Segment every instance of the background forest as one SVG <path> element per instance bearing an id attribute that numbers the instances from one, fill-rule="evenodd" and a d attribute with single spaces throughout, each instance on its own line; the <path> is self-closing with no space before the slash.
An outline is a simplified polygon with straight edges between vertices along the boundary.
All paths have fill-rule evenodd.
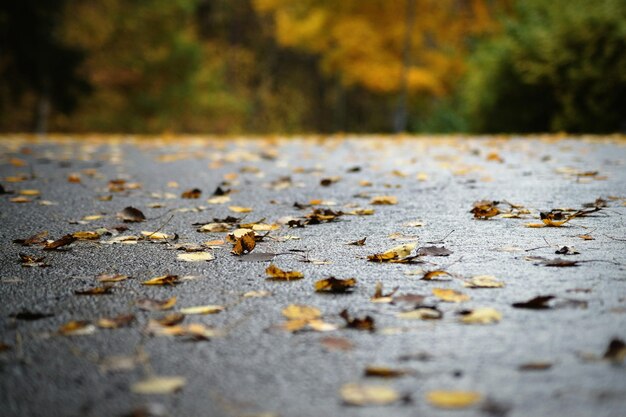
<path id="1" fill-rule="evenodd" d="M 220 134 L 326 132 L 617 132 L 626 130 L 626 1 L 622 0 L 250 0 L 19 0 L 0 3 L 0 131 L 24 131 L 171 133 L 216 133 Z"/>

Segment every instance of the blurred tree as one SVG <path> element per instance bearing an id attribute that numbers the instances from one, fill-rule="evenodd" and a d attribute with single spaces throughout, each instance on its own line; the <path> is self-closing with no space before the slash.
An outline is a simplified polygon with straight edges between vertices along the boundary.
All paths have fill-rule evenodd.
<path id="1" fill-rule="evenodd" d="M 88 84 L 78 75 L 76 70 L 83 60 L 83 54 L 80 49 L 71 47 L 62 42 L 57 35 L 65 0 L 38 1 L 34 0 L 0 1 L 0 130 L 36 130 L 43 133 L 47 130 L 49 117 L 53 111 L 68 113 L 77 106 L 77 98 L 88 91 Z"/>
<path id="2" fill-rule="evenodd" d="M 626 3 L 622 0 L 601 0 L 590 2 L 583 0 L 556 0 L 549 2 L 538 0 L 526 0 L 517 3 L 515 16 L 508 21 L 502 35 L 480 45 L 473 57 L 463 92 L 469 122 L 473 130 L 488 132 L 535 132 L 564 130 L 574 132 L 611 132 L 626 129 L 626 23 Z"/>
<path id="3" fill-rule="evenodd" d="M 494 28 L 495 22 L 487 0 L 409 0 L 405 2 L 380 0 L 344 0 L 340 2 L 325 0 L 254 0 L 253 4 L 260 13 L 271 16 L 277 42 L 282 46 L 305 51 L 319 56 L 321 69 L 327 75 L 336 76 L 344 87 L 360 87 L 369 92 L 388 97 L 400 95 L 400 105 L 396 106 L 396 128 L 402 130 L 406 128 L 404 98 L 406 94 L 440 97 L 448 95 L 464 69 L 464 58 L 471 37 Z"/>

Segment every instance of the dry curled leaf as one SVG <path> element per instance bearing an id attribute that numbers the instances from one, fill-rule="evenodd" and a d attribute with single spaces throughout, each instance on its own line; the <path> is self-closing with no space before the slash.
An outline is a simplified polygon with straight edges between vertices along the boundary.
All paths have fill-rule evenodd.
<path id="1" fill-rule="evenodd" d="M 315 282 L 314 287 L 316 292 L 344 293 L 347 292 L 352 291 L 356 285 L 356 278 L 338 279 L 334 277 L 329 277 Z"/>
<path id="2" fill-rule="evenodd" d="M 384 252 L 378 254 L 370 255 L 367 257 L 369 261 L 374 262 L 380 262 L 401 263 L 409 259 L 413 250 L 417 247 L 417 243 L 415 242 L 394 247 Z"/>
<path id="3" fill-rule="evenodd" d="M 435 270 L 431 271 L 428 271 L 424 273 L 421 279 L 424 280 L 444 280 L 441 278 L 447 277 L 446 280 L 451 277 L 450 273 L 444 270 Z"/>
<path id="4" fill-rule="evenodd" d="M 232 253 L 239 256 L 245 253 L 251 252 L 256 246 L 255 233 L 254 231 L 251 231 L 238 238 L 237 237 L 231 252 Z"/>
<path id="5" fill-rule="evenodd" d="M 47 242 L 43 248 L 43 250 L 49 251 L 56 250 L 60 248 L 71 244 L 77 240 L 79 240 L 77 238 L 70 234 L 68 234 L 52 242 Z"/>
<path id="6" fill-rule="evenodd" d="M 298 280 L 304 278 L 303 272 L 295 271 L 285 271 L 279 268 L 275 264 L 270 264 L 265 271 L 268 279 L 272 280 L 281 281 L 285 281 Z"/>
<path id="7" fill-rule="evenodd" d="M 142 211 L 131 206 L 128 206 L 121 211 L 117 213 L 117 217 L 124 222 L 142 222 L 146 220 L 146 218 Z"/>
<path id="8" fill-rule="evenodd" d="M 453 391 L 435 390 L 427 393 L 426 400 L 432 405 L 439 408 L 450 408 L 452 409 L 465 408 L 473 405 L 482 399 L 479 393 L 471 391 Z"/>
<path id="9" fill-rule="evenodd" d="M 365 237 L 359 240 L 347 243 L 347 245 L 362 246 L 364 246 L 366 241 L 367 237 Z"/>
<path id="10" fill-rule="evenodd" d="M 383 285 L 380 281 L 376 283 L 375 291 L 374 295 L 369 300 L 375 303 L 390 303 L 394 300 L 393 295 L 395 294 L 399 287 L 395 287 L 390 293 L 384 294 L 383 291 Z"/>
<path id="11" fill-rule="evenodd" d="M 46 242 L 46 238 L 48 235 L 48 231 L 44 231 L 37 233 L 25 239 L 16 239 L 12 241 L 23 246 L 39 245 L 47 243 Z"/>
<path id="12" fill-rule="evenodd" d="M 474 203 L 473 207 L 470 211 L 474 216 L 475 219 L 488 219 L 497 215 L 501 213 L 497 206 L 500 203 L 497 201 L 488 201 L 484 200 L 482 201 L 478 201 Z"/>
<path id="13" fill-rule="evenodd" d="M 161 286 L 166 285 L 175 285 L 179 283 L 180 281 L 179 277 L 176 275 L 165 275 L 163 276 L 155 277 L 148 280 L 142 282 L 142 285 L 157 285 Z"/>
<path id="14" fill-rule="evenodd" d="M 209 223 L 203 225 L 197 229 L 198 232 L 211 233 L 215 233 L 228 232 L 231 228 L 231 224 L 227 223 Z"/>

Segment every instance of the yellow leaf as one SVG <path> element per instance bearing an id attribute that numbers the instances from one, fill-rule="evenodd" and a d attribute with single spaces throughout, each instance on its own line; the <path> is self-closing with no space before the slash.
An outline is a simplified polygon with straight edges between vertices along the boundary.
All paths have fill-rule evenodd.
<path id="1" fill-rule="evenodd" d="M 393 403 L 399 400 L 400 396 L 393 388 L 382 385 L 371 385 L 352 383 L 342 385 L 340 392 L 341 397 L 345 403 L 358 406 L 373 405 L 385 405 Z"/>
<path id="2" fill-rule="evenodd" d="M 67 336 L 84 335 L 88 335 L 94 333 L 96 329 L 94 325 L 87 321 L 77 321 L 73 320 L 64 324 L 58 328 L 58 332 L 62 335 Z"/>
<path id="3" fill-rule="evenodd" d="M 412 320 L 418 319 L 421 320 L 425 320 L 442 319 L 442 313 L 438 310 L 431 308 L 424 307 L 420 308 L 410 311 L 397 313 L 396 316 L 398 318 Z"/>
<path id="4" fill-rule="evenodd" d="M 500 288 L 504 286 L 504 283 L 497 280 L 495 276 L 489 275 L 479 275 L 473 277 L 468 281 L 464 283 L 464 286 L 470 288 Z"/>
<path id="5" fill-rule="evenodd" d="M 289 320 L 312 320 L 321 317 L 321 311 L 317 308 L 305 305 L 301 305 L 291 304 L 282 310 L 282 314 Z"/>
<path id="6" fill-rule="evenodd" d="M 193 262 L 210 261 L 216 258 L 209 252 L 192 252 L 190 253 L 182 253 L 177 255 L 177 259 L 183 261 L 189 262 Z"/>
<path id="7" fill-rule="evenodd" d="M 220 196 L 216 196 L 208 199 L 207 202 L 207 203 L 212 204 L 224 204 L 231 201 L 231 197 L 227 195 L 224 195 Z"/>
<path id="8" fill-rule="evenodd" d="M 248 207 L 236 206 L 229 206 L 229 210 L 230 210 L 236 213 L 248 213 L 253 211 L 253 209 Z"/>
<path id="9" fill-rule="evenodd" d="M 481 400 L 481 396 L 479 393 L 471 391 L 449 391 L 437 390 L 435 391 L 430 391 L 426 396 L 427 401 L 432 405 L 439 408 L 463 408 L 471 406 Z"/>
<path id="10" fill-rule="evenodd" d="M 24 189 L 19 191 L 19 194 L 25 196 L 38 196 L 40 195 L 40 191 L 35 189 Z"/>
<path id="11" fill-rule="evenodd" d="M 157 240 L 162 240 L 170 238 L 170 236 L 164 233 L 158 232 L 142 231 L 141 233 L 146 239 Z"/>
<path id="12" fill-rule="evenodd" d="M 276 280 L 284 280 L 288 281 L 293 280 L 298 280 L 304 278 L 304 276 L 301 272 L 297 271 L 284 271 L 279 268 L 274 264 L 270 264 L 265 271 L 269 279 Z"/>
<path id="13" fill-rule="evenodd" d="M 139 394 L 170 394 L 178 391 L 184 387 L 186 383 L 186 378 L 175 376 L 156 376 L 134 383 L 131 387 L 131 392 Z"/>
<path id="14" fill-rule="evenodd" d="M 471 297 L 467 295 L 451 289 L 435 288 L 432 291 L 435 296 L 441 300 L 447 302 L 454 302 L 456 303 L 470 300 Z"/>
<path id="15" fill-rule="evenodd" d="M 546 224 L 542 223 L 527 223 L 526 222 L 525 227 L 534 228 L 541 228 L 546 227 Z"/>
<path id="16" fill-rule="evenodd" d="M 393 205 L 397 204 L 397 197 L 393 196 L 387 196 L 376 196 L 371 199 L 370 204 L 375 205 Z"/>
<path id="17" fill-rule="evenodd" d="M 178 283 L 179 279 L 177 275 L 164 275 L 166 276 L 161 276 L 150 279 L 141 283 L 144 285 L 174 285 Z"/>
<path id="18" fill-rule="evenodd" d="M 96 240 L 100 238 L 100 234 L 96 232 L 92 231 L 80 231 L 72 234 L 72 236 L 78 239 L 83 240 Z"/>
<path id="19" fill-rule="evenodd" d="M 351 290 L 355 287 L 356 283 L 356 279 L 352 278 L 346 279 L 338 279 L 334 277 L 329 277 L 329 278 L 317 281 L 314 285 L 315 291 L 320 292 L 330 292 L 337 293 L 346 292 Z"/>
<path id="20" fill-rule="evenodd" d="M 220 312 L 224 310 L 224 307 L 219 305 L 206 305 L 202 306 L 196 306 L 184 308 L 180 310 L 181 313 L 187 315 L 198 315 L 215 314 Z"/>
<path id="21" fill-rule="evenodd" d="M 470 311 L 462 316 L 460 320 L 462 323 L 469 324 L 488 324 L 495 323 L 499 322 L 502 318 L 502 314 L 498 311 L 492 308 L 488 307 L 482 307 Z"/>

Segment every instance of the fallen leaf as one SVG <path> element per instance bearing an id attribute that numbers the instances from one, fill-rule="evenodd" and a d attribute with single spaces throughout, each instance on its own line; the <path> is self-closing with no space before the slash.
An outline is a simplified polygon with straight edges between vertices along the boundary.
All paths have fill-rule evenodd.
<path id="1" fill-rule="evenodd" d="M 584 234 L 576 236 L 584 240 L 595 240 L 591 235 L 587 234 Z"/>
<path id="2" fill-rule="evenodd" d="M 514 303 L 511 305 L 515 308 L 534 309 L 548 309 L 552 308 L 546 303 L 551 300 L 555 298 L 555 297 L 551 295 L 545 296 L 538 296 L 531 299 L 527 301 Z"/>
<path id="3" fill-rule="evenodd" d="M 566 246 L 564 246 L 555 251 L 555 254 L 568 255 L 576 255 L 581 253 L 572 247 Z"/>
<path id="4" fill-rule="evenodd" d="M 365 238 L 359 240 L 347 243 L 347 245 L 362 246 L 364 246 L 366 241 L 367 237 L 363 237 Z"/>
<path id="5" fill-rule="evenodd" d="M 68 234 L 54 241 L 46 243 L 43 249 L 49 251 L 56 250 L 61 247 L 69 245 L 77 240 L 77 238 L 70 234 Z"/>
<path id="6" fill-rule="evenodd" d="M 417 246 L 417 242 L 413 243 L 396 246 L 382 253 L 371 255 L 367 257 L 369 261 L 376 262 L 400 262 L 409 258 L 412 252 Z"/>
<path id="7" fill-rule="evenodd" d="M 501 213 L 497 206 L 500 203 L 497 201 L 488 201 L 484 200 L 475 202 L 471 211 L 470 212 L 474 214 L 474 219 L 488 219 L 497 215 Z"/>
<path id="8" fill-rule="evenodd" d="M 471 391 L 453 391 L 435 390 L 427 393 L 426 400 L 432 405 L 439 408 L 448 408 L 452 409 L 465 408 L 473 405 L 482 399 L 479 393 Z"/>
<path id="9" fill-rule="evenodd" d="M 205 305 L 201 306 L 197 306 L 182 308 L 180 310 L 181 313 L 185 315 L 198 315 L 215 314 L 220 312 L 224 310 L 224 307 L 219 305 Z"/>
<path id="10" fill-rule="evenodd" d="M 25 239 L 17 239 L 13 240 L 13 243 L 15 243 L 19 244 L 23 246 L 40 245 L 46 243 L 46 238 L 48 235 L 48 231 L 44 231 L 37 233 Z"/>
<path id="11" fill-rule="evenodd" d="M 250 231 L 238 238 L 236 240 L 231 251 L 231 253 L 239 256 L 245 253 L 249 253 L 255 248 L 256 244 L 255 233 L 254 231 Z"/>
<path id="12" fill-rule="evenodd" d="M 349 339 L 338 337 L 326 337 L 322 339 L 321 338 L 320 342 L 322 346 L 329 350 L 335 350 L 348 351 L 353 349 L 354 345 Z"/>
<path id="13" fill-rule="evenodd" d="M 495 323 L 499 322 L 502 318 L 502 314 L 498 311 L 493 308 L 487 307 L 481 307 L 473 310 L 466 310 L 459 313 L 462 317 L 460 319 L 461 322 L 467 324 L 488 324 Z"/>
<path id="14" fill-rule="evenodd" d="M 58 328 L 58 333 L 65 336 L 85 335 L 89 335 L 94 333 L 97 328 L 88 321 L 69 321 Z"/>
<path id="15" fill-rule="evenodd" d="M 369 385 L 353 383 L 349 383 L 342 386 L 340 390 L 340 394 L 343 401 L 348 404 L 357 406 L 378 405 L 387 405 L 395 402 L 400 399 L 400 395 L 391 387 L 380 385 Z"/>
<path id="16" fill-rule="evenodd" d="M 369 377 L 394 378 L 403 376 L 408 373 L 406 370 L 390 368 L 391 367 L 370 365 L 365 368 L 364 372 L 364 376 Z"/>
<path id="17" fill-rule="evenodd" d="M 148 280 L 142 282 L 142 285 L 160 285 L 158 286 L 167 285 L 175 285 L 179 283 L 180 281 L 178 276 L 176 275 L 165 275 L 163 276 L 155 277 Z"/>
<path id="18" fill-rule="evenodd" d="M 98 276 L 97 275 L 96 279 L 98 282 L 107 283 L 111 283 L 123 281 L 129 278 L 129 276 L 128 275 L 118 274 L 102 274 Z"/>
<path id="19" fill-rule="evenodd" d="M 375 303 L 391 303 L 393 300 L 393 296 L 399 287 L 394 288 L 390 293 L 384 294 L 383 291 L 383 285 L 380 281 L 376 283 L 375 291 L 374 295 L 369 300 Z"/>
<path id="20" fill-rule="evenodd" d="M 231 225 L 227 223 L 209 223 L 203 225 L 199 228 L 197 230 L 198 232 L 215 233 L 227 232 L 231 229 Z"/>
<path id="21" fill-rule="evenodd" d="M 167 314 L 166 314 L 155 319 L 151 319 L 149 325 L 149 331 L 151 327 L 150 323 L 154 322 L 160 326 L 174 326 L 183 322 L 185 318 L 185 314 L 181 312 L 172 312 Z"/>
<path id="22" fill-rule="evenodd" d="M 114 317 L 110 317 L 102 318 L 98 319 L 97 324 L 98 327 L 103 328 L 114 329 L 128 326 L 135 320 L 135 316 L 132 314 L 125 314 Z"/>
<path id="23" fill-rule="evenodd" d="M 156 231 L 152 232 L 148 231 L 142 231 L 141 233 L 144 237 L 145 239 L 156 240 L 164 240 L 170 238 L 170 235 L 160 232 Z"/>
<path id="24" fill-rule="evenodd" d="M 142 211 L 133 207 L 129 206 L 117 213 L 117 217 L 124 222 L 142 222 L 146 220 L 146 218 Z"/>
<path id="25" fill-rule="evenodd" d="M 368 315 L 362 318 L 351 317 L 347 310 L 344 309 L 339 315 L 344 319 L 346 323 L 346 327 L 355 329 L 360 330 L 374 331 L 375 327 L 374 319 Z"/>
<path id="26" fill-rule="evenodd" d="M 214 255 L 209 252 L 193 252 L 189 253 L 182 253 L 177 255 L 177 260 L 188 262 L 193 262 L 210 261 L 215 259 Z"/>
<path id="27" fill-rule="evenodd" d="M 386 196 L 377 196 L 373 197 L 370 201 L 370 204 L 375 205 L 394 205 L 398 202 L 397 198 L 398 197 L 385 195 Z"/>
<path id="28" fill-rule="evenodd" d="M 291 304 L 283 309 L 282 312 L 283 316 L 290 320 L 312 320 L 321 317 L 321 311 L 317 308 L 305 305 L 301 305 Z"/>
<path id="29" fill-rule="evenodd" d="M 201 197 L 202 191 L 201 190 L 197 188 L 193 188 L 185 191 L 181 194 L 181 198 L 188 199 L 197 199 Z"/>
<path id="30" fill-rule="evenodd" d="M 445 277 L 450 277 L 451 275 L 450 273 L 444 270 L 435 270 L 431 271 L 426 271 L 421 279 L 424 280 L 443 280 L 440 278 Z"/>
<path id="31" fill-rule="evenodd" d="M 55 315 L 51 313 L 46 313 L 36 312 L 24 309 L 23 309 L 17 313 L 11 314 L 10 317 L 19 320 L 33 321 L 51 317 Z"/>
<path id="32" fill-rule="evenodd" d="M 271 264 L 265 269 L 266 274 L 270 280 L 282 281 L 286 281 L 297 280 L 304 278 L 303 272 L 295 271 L 285 271 L 279 268 L 275 264 Z"/>
<path id="33" fill-rule="evenodd" d="M 316 292 L 343 293 L 348 292 L 353 290 L 356 285 L 356 279 L 352 278 L 344 279 L 338 279 L 334 277 L 329 277 L 315 282 L 314 287 Z"/>
<path id="34" fill-rule="evenodd" d="M 614 337 L 609 344 L 602 358 L 611 361 L 615 363 L 619 363 L 623 362 L 626 357 L 626 344 L 620 339 Z"/>
<path id="35" fill-rule="evenodd" d="M 464 282 L 463 286 L 470 288 L 499 288 L 504 287 L 504 282 L 498 281 L 496 277 L 491 275 L 479 275 L 472 277 L 469 281 Z"/>
<path id="36" fill-rule="evenodd" d="M 113 287 L 113 286 L 114 285 L 110 284 L 102 286 L 89 288 L 84 290 L 76 290 L 75 289 L 74 294 L 79 295 L 99 295 L 110 294 Z"/>
<path id="37" fill-rule="evenodd" d="M 264 290 L 260 290 L 256 291 L 249 291 L 243 294 L 243 297 L 248 298 L 258 298 L 267 297 L 272 295 L 271 292 Z"/>
<path id="38" fill-rule="evenodd" d="M 46 267 L 51 266 L 45 262 L 45 257 L 38 257 L 22 253 L 19 253 L 20 262 L 22 267 Z"/>
<path id="39" fill-rule="evenodd" d="M 168 310 L 174 307 L 177 301 L 177 297 L 175 296 L 165 300 L 147 299 L 148 298 L 136 300 L 137 307 L 143 310 L 150 311 L 161 311 Z"/>
<path id="40" fill-rule="evenodd" d="M 435 320 L 443 318 L 443 313 L 439 310 L 435 308 L 427 307 L 420 307 L 410 311 L 397 313 L 396 317 L 401 319 L 416 320 Z"/>
<path id="41" fill-rule="evenodd" d="M 444 247 L 429 246 L 427 247 L 422 247 L 418 248 L 417 253 L 418 256 L 448 256 L 453 253 L 453 252 Z"/>
<path id="42" fill-rule="evenodd" d="M 229 210 L 236 213 L 249 213 L 253 211 L 253 209 L 248 207 L 236 206 L 229 206 Z"/>
<path id="43" fill-rule="evenodd" d="M 186 379 L 178 376 L 154 376 L 135 383 L 131 387 L 131 392 L 138 394 L 169 394 L 174 393 L 182 389 L 186 383 Z"/>
<path id="44" fill-rule="evenodd" d="M 431 290 L 435 296 L 441 300 L 447 302 L 452 302 L 457 303 L 466 301 L 470 300 L 471 297 L 467 295 L 451 289 L 435 288 Z"/>
<path id="45" fill-rule="evenodd" d="M 523 371 L 542 371 L 550 369 L 553 365 L 549 362 L 527 362 L 529 363 L 525 363 L 518 366 L 518 370 Z"/>
<path id="46" fill-rule="evenodd" d="M 94 231 L 81 231 L 72 233 L 73 237 L 79 240 L 97 240 L 101 237 L 100 234 Z"/>

